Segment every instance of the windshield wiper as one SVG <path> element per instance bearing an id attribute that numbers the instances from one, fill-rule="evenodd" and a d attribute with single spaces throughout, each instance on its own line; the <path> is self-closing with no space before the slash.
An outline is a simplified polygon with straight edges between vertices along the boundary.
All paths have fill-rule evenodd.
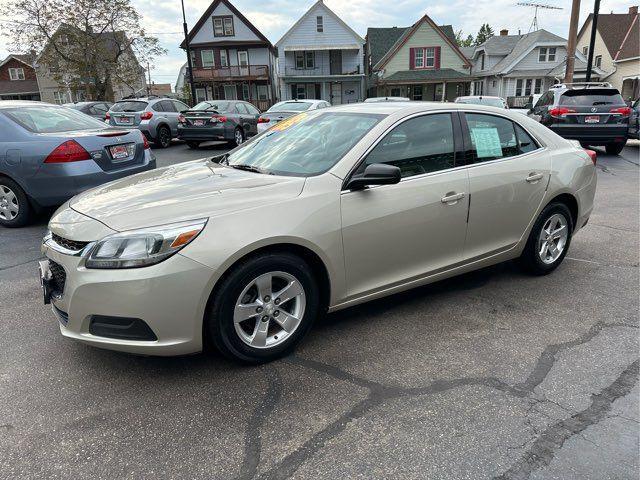
<path id="1" fill-rule="evenodd" d="M 225 164 L 223 163 L 228 159 L 229 153 L 223 153 L 225 154 L 218 155 L 211 158 L 211 161 L 221 164 Z"/>
<path id="2" fill-rule="evenodd" d="M 268 171 L 252 165 L 240 164 L 227 164 L 229 167 L 241 170 L 254 172 L 255 173 L 266 174 L 270 174 Z"/>

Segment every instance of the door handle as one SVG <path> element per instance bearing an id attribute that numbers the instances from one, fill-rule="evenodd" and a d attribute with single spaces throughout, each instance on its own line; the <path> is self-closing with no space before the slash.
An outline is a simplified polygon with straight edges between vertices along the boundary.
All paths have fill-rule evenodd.
<path id="1" fill-rule="evenodd" d="M 542 179 L 544 175 L 540 173 L 531 172 L 529 175 L 526 179 L 527 182 L 531 183 L 535 183 Z"/>
<path id="2" fill-rule="evenodd" d="M 446 195 L 441 198 L 441 202 L 444 204 L 453 205 L 455 204 L 465 196 L 465 193 L 461 193 L 449 192 Z"/>

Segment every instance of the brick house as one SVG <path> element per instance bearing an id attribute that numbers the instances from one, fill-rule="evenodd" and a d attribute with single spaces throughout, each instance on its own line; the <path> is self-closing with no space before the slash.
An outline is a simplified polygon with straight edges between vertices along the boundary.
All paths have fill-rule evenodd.
<path id="1" fill-rule="evenodd" d="M 0 100 L 40 100 L 40 95 L 38 83 L 35 70 L 32 65 L 33 63 L 33 56 L 29 55 L 15 54 L 10 54 L 0 64 Z"/>

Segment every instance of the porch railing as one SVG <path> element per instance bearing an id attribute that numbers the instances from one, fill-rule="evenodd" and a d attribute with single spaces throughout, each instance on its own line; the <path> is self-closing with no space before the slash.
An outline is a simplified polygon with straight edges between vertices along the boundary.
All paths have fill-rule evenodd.
<path id="1" fill-rule="evenodd" d="M 296 68 L 295 66 L 287 65 L 285 67 L 285 75 L 297 77 L 300 76 L 306 77 L 307 76 L 321 76 L 344 75 L 359 75 L 362 73 L 359 65 L 350 71 L 343 69 L 341 65 L 332 67 L 329 63 L 321 62 L 312 68 Z"/>
<path id="2" fill-rule="evenodd" d="M 266 65 L 252 65 L 250 66 L 238 66 L 206 68 L 194 68 L 193 71 L 194 80 L 214 80 L 237 79 L 245 78 L 248 79 L 269 79 L 269 67 Z"/>

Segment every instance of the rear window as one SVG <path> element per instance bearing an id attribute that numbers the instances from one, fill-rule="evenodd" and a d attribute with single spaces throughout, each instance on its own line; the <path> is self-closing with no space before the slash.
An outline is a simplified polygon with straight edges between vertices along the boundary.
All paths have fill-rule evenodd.
<path id="1" fill-rule="evenodd" d="M 281 112 L 294 111 L 298 112 L 308 110 L 312 104 L 308 102 L 286 102 L 281 104 L 277 104 L 271 107 L 267 112 Z"/>
<path id="2" fill-rule="evenodd" d="M 225 112 L 229 112 L 231 109 L 232 102 L 226 101 L 204 101 L 206 102 L 201 102 L 194 106 L 191 110 L 200 111 L 214 111 L 220 113 Z"/>
<path id="3" fill-rule="evenodd" d="M 625 103 L 617 90 L 613 89 L 592 89 L 588 90 L 569 90 L 561 95 L 559 101 L 559 105 L 576 106 L 588 106 L 611 105 L 624 105 Z"/>
<path id="4" fill-rule="evenodd" d="M 1 110 L 5 115 L 19 125 L 29 131 L 35 133 L 58 133 L 71 131 L 100 129 L 105 128 L 105 124 L 102 122 L 80 112 L 69 108 L 43 107 L 40 106 L 36 107 L 23 107 L 19 109 L 10 108 Z"/>
<path id="5" fill-rule="evenodd" d="M 125 101 L 121 102 L 117 102 L 111 107 L 111 111 L 116 112 L 137 112 L 144 111 L 147 107 L 147 102 L 137 101 Z"/>
<path id="6" fill-rule="evenodd" d="M 455 100 L 455 103 L 469 104 L 484 105 L 492 106 L 500 108 L 504 108 L 504 103 L 502 99 L 496 98 L 491 98 L 483 97 L 479 98 L 469 97 L 463 97 Z"/>

